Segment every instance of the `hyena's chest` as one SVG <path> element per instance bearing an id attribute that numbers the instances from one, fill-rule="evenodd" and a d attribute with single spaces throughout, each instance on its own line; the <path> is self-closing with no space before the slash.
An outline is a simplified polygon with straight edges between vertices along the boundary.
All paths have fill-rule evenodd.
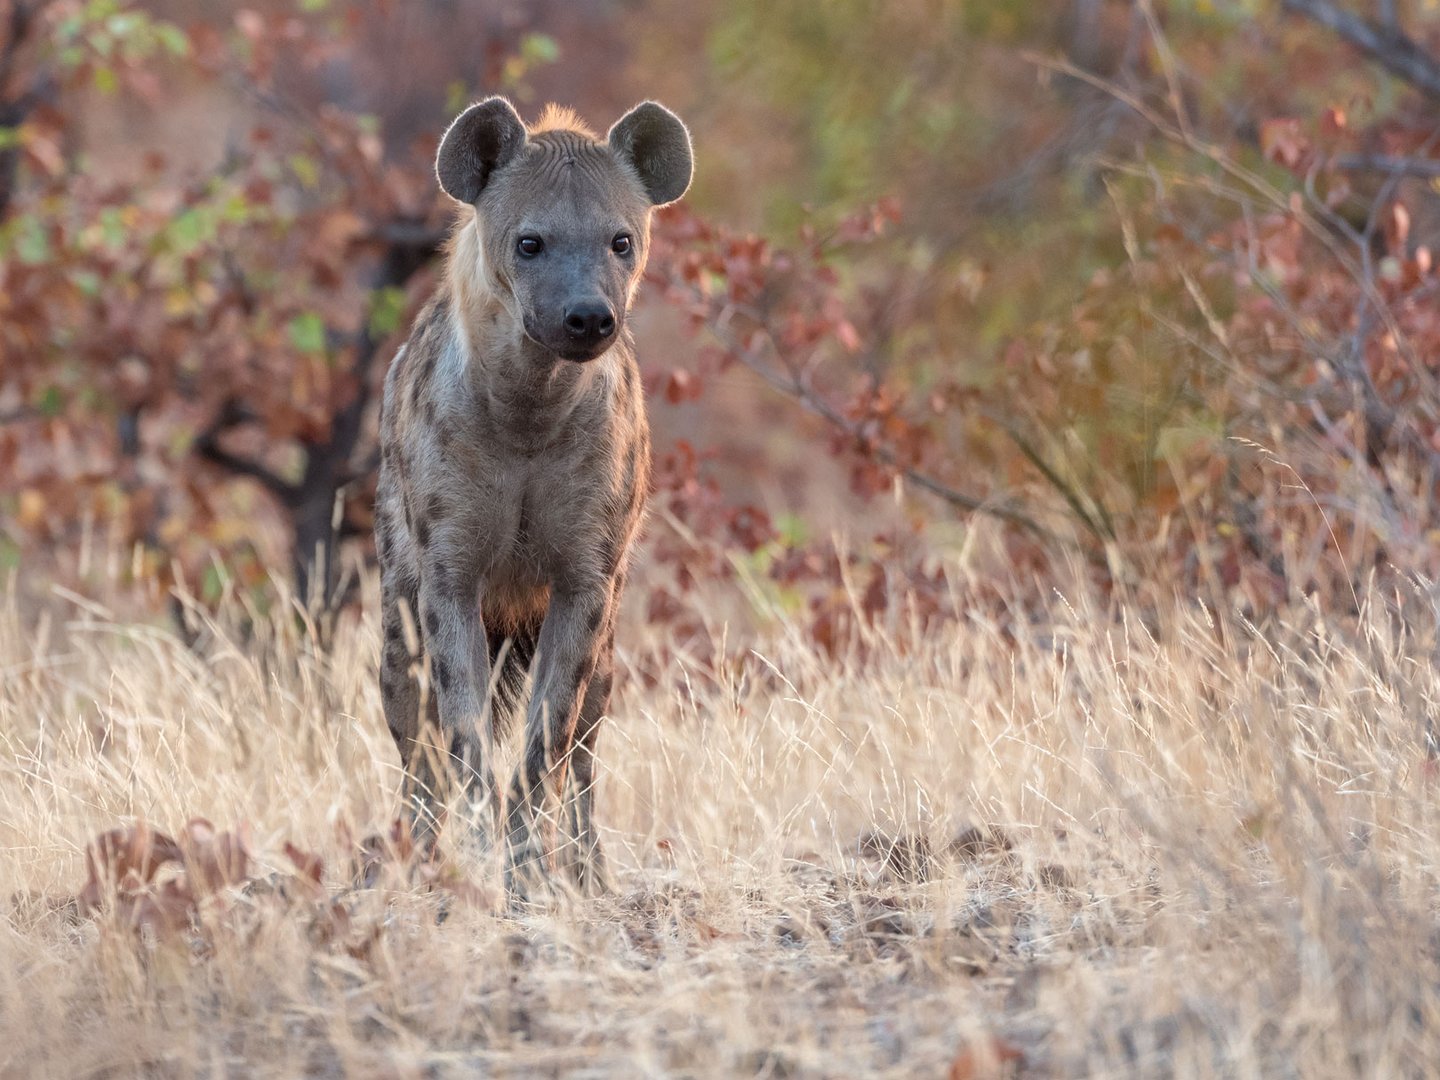
<path id="1" fill-rule="evenodd" d="M 477 464 L 469 477 L 465 534 L 469 539 L 468 557 L 487 591 L 506 594 L 544 587 L 565 576 L 602 523 L 604 508 L 595 500 L 594 484 L 587 479 L 582 461 L 561 454 L 541 461 L 491 460 Z"/>

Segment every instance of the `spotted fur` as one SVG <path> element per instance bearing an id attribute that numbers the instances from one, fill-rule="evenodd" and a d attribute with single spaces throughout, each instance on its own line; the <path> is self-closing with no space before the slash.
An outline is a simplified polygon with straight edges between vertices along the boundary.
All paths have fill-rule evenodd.
<path id="1" fill-rule="evenodd" d="M 385 714 L 406 771 L 406 805 L 422 838 L 432 840 L 442 806 L 459 802 L 482 840 L 500 827 L 506 842 L 506 884 L 521 897 L 547 873 L 556 852 L 548 822 L 561 823 L 560 859 L 585 891 L 603 889 L 604 871 L 593 818 L 594 748 L 613 685 L 615 619 L 627 563 L 641 524 L 649 478 L 650 442 L 638 369 L 624 320 L 643 272 L 652 208 L 683 193 L 692 169 L 688 135 L 678 119 L 653 102 L 638 106 L 599 140 L 567 110 L 549 109 L 539 124 L 527 130 L 508 103 L 494 97 L 462 113 L 443 139 L 436 169 L 444 190 L 466 205 L 448 252 L 444 282 L 418 319 L 387 375 L 381 426 L 382 458 L 375 520 L 382 579 L 381 688 Z M 492 742 L 523 698 L 528 679 L 533 685 L 525 710 L 523 755 L 502 803 L 492 772 Z M 539 256 L 521 253 L 519 235 L 543 241 Z M 595 318 L 576 311 L 610 313 L 610 333 Z"/>

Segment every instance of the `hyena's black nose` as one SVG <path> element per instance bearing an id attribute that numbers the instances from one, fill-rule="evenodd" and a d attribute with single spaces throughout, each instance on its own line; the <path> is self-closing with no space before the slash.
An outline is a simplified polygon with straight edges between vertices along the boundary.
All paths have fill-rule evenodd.
<path id="1" fill-rule="evenodd" d="M 593 346 L 610 337 L 615 332 L 616 324 L 613 312 L 603 301 L 586 301 L 575 304 L 566 310 L 563 320 L 566 332 L 578 343 Z"/>

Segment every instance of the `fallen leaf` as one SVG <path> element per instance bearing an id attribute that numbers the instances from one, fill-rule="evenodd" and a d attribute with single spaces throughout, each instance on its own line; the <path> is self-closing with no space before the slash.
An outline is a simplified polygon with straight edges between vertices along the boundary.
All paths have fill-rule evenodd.
<path id="1" fill-rule="evenodd" d="M 283 847 L 283 851 L 304 878 L 316 886 L 320 886 L 322 882 L 324 867 L 323 859 L 317 854 L 300 849 L 288 840 Z"/>
<path id="2" fill-rule="evenodd" d="M 114 829 L 100 835 L 86 847 L 88 879 L 79 896 L 80 909 L 86 913 L 96 910 L 104 904 L 106 898 L 119 890 L 134 892 L 152 881 L 159 867 L 168 862 L 183 862 L 183 854 L 178 844 L 169 836 L 155 831 L 142 821 L 127 828 Z"/>
<path id="3" fill-rule="evenodd" d="M 214 893 L 228 886 L 239 884 L 247 878 L 249 866 L 249 853 L 242 834 L 234 832 L 216 833 L 210 822 L 202 818 L 193 818 L 185 826 L 183 847 L 187 877 L 195 890 L 202 894 Z"/>
<path id="4" fill-rule="evenodd" d="M 949 1080 L 993 1080 L 1016 1075 L 1025 1062 L 1025 1055 L 1017 1045 L 998 1036 L 989 1036 L 980 1043 L 963 1045 L 952 1062 L 949 1073 Z"/>

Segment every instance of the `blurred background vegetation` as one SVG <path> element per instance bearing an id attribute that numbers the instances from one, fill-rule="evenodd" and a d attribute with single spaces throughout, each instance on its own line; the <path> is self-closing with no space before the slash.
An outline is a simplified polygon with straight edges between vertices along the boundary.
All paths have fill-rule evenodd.
<path id="1" fill-rule="evenodd" d="M 705 632 L 684 597 L 700 576 L 737 576 L 756 597 L 810 611 L 816 639 L 831 647 L 871 622 L 914 633 L 985 602 L 988 580 L 1019 577 L 1041 591 L 1057 560 L 1083 566 L 1100 583 L 1185 591 L 1262 618 L 1283 600 L 1318 594 L 1346 606 L 1374 575 L 1433 578 L 1440 441 L 1433 247 L 1440 224 L 1440 5 L 1430 0 L 1073 0 L 1048 4 L 978 0 L 758 0 L 678 5 L 636 0 L 289 0 L 266 3 L 0 0 L 0 566 L 73 587 L 106 573 L 158 607 L 178 583 L 208 599 L 239 588 L 262 604 L 284 578 L 323 610 L 342 609 L 368 552 L 378 380 L 431 285 L 450 215 L 429 170 L 438 132 L 468 100 L 501 91 L 532 117 L 547 100 L 570 104 L 601 128 L 642 97 L 663 99 L 692 125 L 698 179 L 682 208 L 665 213 L 638 324 L 659 456 L 644 618 L 673 623 L 678 638 Z"/>

